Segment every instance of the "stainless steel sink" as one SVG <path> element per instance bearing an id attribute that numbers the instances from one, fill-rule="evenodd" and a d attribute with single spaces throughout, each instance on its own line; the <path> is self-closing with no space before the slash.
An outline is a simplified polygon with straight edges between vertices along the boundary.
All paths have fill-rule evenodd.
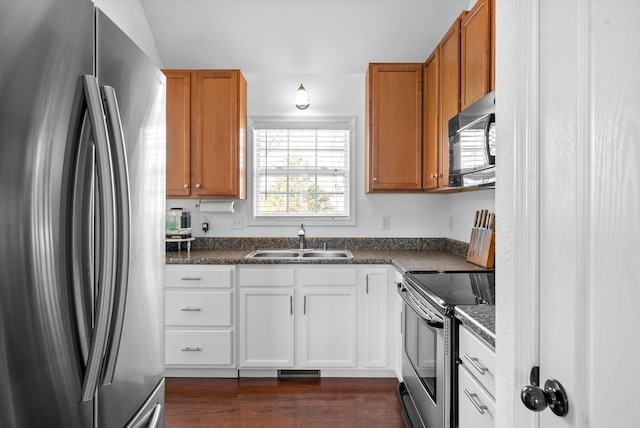
<path id="1" fill-rule="evenodd" d="M 300 256 L 299 252 L 291 250 L 256 250 L 245 256 L 248 258 L 296 258 Z"/>
<path id="2" fill-rule="evenodd" d="M 348 250 L 333 250 L 311 249 L 300 250 L 290 249 L 259 249 L 253 251 L 245 256 L 246 258 L 269 259 L 297 260 L 308 259 L 348 259 L 353 258 L 353 254 Z"/>
<path id="3" fill-rule="evenodd" d="M 304 258 L 351 258 L 354 256 L 347 250 L 309 250 L 311 251 L 304 252 L 300 255 Z"/>

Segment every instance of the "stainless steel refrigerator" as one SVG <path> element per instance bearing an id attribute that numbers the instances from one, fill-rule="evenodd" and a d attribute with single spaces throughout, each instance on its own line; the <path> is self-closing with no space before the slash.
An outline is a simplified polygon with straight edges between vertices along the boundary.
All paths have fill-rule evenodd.
<path id="1" fill-rule="evenodd" d="M 164 296 L 165 92 L 163 75 L 126 35 L 88 0 L 25 0 L 0 2 L 0 427 L 85 427 L 164 426 Z"/>

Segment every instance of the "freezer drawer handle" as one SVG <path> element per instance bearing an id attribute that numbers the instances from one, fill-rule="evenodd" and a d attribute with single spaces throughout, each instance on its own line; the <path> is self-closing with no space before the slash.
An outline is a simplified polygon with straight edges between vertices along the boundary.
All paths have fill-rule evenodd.
<path id="1" fill-rule="evenodd" d="M 199 277 L 184 277 L 180 279 L 184 281 L 199 281 L 202 279 Z"/>
<path id="2" fill-rule="evenodd" d="M 158 403 L 155 407 L 153 414 L 148 425 L 148 428 L 158 428 L 158 427 L 160 423 L 162 412 L 162 404 Z"/>
<path id="3" fill-rule="evenodd" d="M 182 308 L 181 311 L 188 312 L 199 312 L 203 310 L 200 308 L 195 308 L 185 307 L 187 308 Z"/>
<path id="4" fill-rule="evenodd" d="M 199 352 L 203 350 L 199 347 L 194 348 L 188 347 L 182 349 L 183 352 Z"/>
<path id="5" fill-rule="evenodd" d="M 470 363 L 472 367 L 480 373 L 480 375 L 484 375 L 488 370 L 488 368 L 480 366 L 478 363 L 478 358 L 474 357 L 470 357 L 469 355 L 465 353 L 464 358 Z"/>
<path id="6" fill-rule="evenodd" d="M 480 414 L 484 414 L 485 412 L 484 411 L 488 409 L 488 407 L 478 402 L 476 393 L 470 393 L 465 387 L 464 392 L 467 397 L 472 403 L 476 408 Z"/>

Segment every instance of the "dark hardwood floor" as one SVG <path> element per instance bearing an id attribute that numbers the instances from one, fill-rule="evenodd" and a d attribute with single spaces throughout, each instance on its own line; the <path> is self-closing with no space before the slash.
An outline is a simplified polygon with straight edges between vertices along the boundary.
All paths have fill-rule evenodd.
<path id="1" fill-rule="evenodd" d="M 397 380 L 386 378 L 327 378 L 305 379 L 251 378 L 228 379 L 206 378 L 166 378 L 166 428 L 227 427 L 319 428 L 366 427 L 404 428 L 401 411 L 396 391 Z"/>

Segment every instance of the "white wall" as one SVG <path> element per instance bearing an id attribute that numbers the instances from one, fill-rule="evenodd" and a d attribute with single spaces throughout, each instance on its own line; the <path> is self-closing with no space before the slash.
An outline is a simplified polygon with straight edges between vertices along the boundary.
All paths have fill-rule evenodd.
<path id="1" fill-rule="evenodd" d="M 494 194 L 492 190 L 445 195 L 419 194 L 364 194 L 364 148 L 365 74 L 360 74 L 261 74 L 245 73 L 248 87 L 248 116 L 357 116 L 356 179 L 356 226 L 310 226 L 306 228 L 308 236 L 345 237 L 447 237 L 468 242 L 475 211 L 482 208 L 494 211 Z M 266 227 L 262 226 L 247 226 L 242 230 L 231 230 L 232 217 L 249 217 L 246 201 L 237 201 L 235 214 L 206 214 L 211 229 L 206 236 L 295 236 L 298 228 L 293 226 Z M 192 212 L 193 233 L 197 236 L 203 236 L 200 228 L 203 218 L 196 207 L 196 201 L 168 200 L 167 207 L 189 208 Z M 294 106 L 295 91 L 301 82 L 305 85 L 311 102 L 310 107 L 302 112 Z M 390 230 L 380 230 L 379 222 L 382 215 L 390 217 Z M 449 230 L 449 216 L 453 216 L 453 230 Z M 251 182 L 247 193 L 251 196 Z"/>
<path id="2" fill-rule="evenodd" d="M 160 69 L 162 66 L 162 62 L 145 13 L 139 0 L 93 0 L 95 6 L 99 8 L 125 32 L 147 55 Z"/>

